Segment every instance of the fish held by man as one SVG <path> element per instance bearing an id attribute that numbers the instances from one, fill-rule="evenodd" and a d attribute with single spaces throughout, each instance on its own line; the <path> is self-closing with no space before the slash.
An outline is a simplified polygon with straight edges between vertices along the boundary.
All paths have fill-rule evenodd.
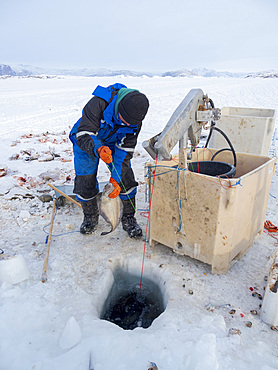
<path id="1" fill-rule="evenodd" d="M 111 230 L 106 232 L 105 231 L 100 234 L 102 235 L 106 235 L 110 233 L 116 229 L 119 224 L 120 221 L 122 216 L 123 207 L 121 199 L 120 199 L 118 195 L 116 198 L 110 198 L 109 195 L 114 189 L 114 187 L 112 183 L 107 183 L 109 184 L 106 184 L 103 190 L 99 206 L 99 210 L 100 214 L 105 220 L 105 221 L 111 225 Z"/>

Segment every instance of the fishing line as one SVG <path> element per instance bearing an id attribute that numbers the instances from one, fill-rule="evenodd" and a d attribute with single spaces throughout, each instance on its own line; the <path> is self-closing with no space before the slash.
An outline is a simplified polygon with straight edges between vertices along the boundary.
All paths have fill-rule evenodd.
<path id="1" fill-rule="evenodd" d="M 143 254 L 142 265 L 140 283 L 139 297 L 140 299 L 142 283 L 143 273 L 144 264 L 146 247 L 147 235 L 149 222 L 151 206 L 153 193 L 154 187 L 155 178 L 156 174 L 157 165 L 158 157 L 158 152 L 156 156 L 156 161 L 154 171 L 152 188 L 150 200 L 148 215 L 146 229 L 144 245 Z"/>
<path id="2" fill-rule="evenodd" d="M 113 165 L 113 171 L 114 169 L 116 173 L 124 190 L 125 194 L 130 202 L 132 206 L 136 213 L 136 209 L 133 204 L 130 197 L 129 196 L 125 187 L 121 178 L 121 177 L 118 172 L 114 164 L 112 156 L 110 154 L 111 161 L 112 167 Z M 110 172 L 112 172 L 107 163 L 106 164 L 106 165 Z"/>
<path id="3" fill-rule="evenodd" d="M 149 206 L 148 214 L 147 219 L 147 223 L 146 228 L 144 245 L 142 261 L 141 275 L 140 279 L 139 298 L 140 299 L 142 284 L 143 275 L 145 256 L 146 249 L 147 235 L 149 222 L 151 206 L 155 179 L 157 166 L 158 158 L 158 154 L 157 152 L 155 165 L 153 179 L 152 189 Z M 135 211 L 136 213 L 136 209 L 133 204 L 121 179 L 121 185 L 122 183 L 125 192 L 127 196 Z M 112 160 L 111 162 L 113 167 L 119 178 L 121 177 L 119 175 Z M 108 168 L 110 167 L 108 166 L 107 166 Z"/>
<path id="4" fill-rule="evenodd" d="M 70 231 L 68 232 L 59 234 L 55 234 L 57 235 L 52 234 L 53 237 L 57 237 L 73 233 L 79 233 L 79 231 Z M 44 226 L 43 228 L 43 232 L 47 234 L 46 240 L 45 243 L 47 243 L 49 235 L 49 233 L 45 230 L 49 225 L 50 227 L 51 221 L 50 223 Z M 54 219 L 54 221 L 57 213 L 57 208 L 55 210 Z"/>
<path id="5" fill-rule="evenodd" d="M 136 214 L 137 214 L 137 210 L 134 205 L 130 197 L 129 196 L 121 178 L 113 162 L 113 160 L 111 156 L 111 161 L 113 168 L 115 171 L 118 177 L 119 178 L 121 179 L 120 182 L 124 190 L 125 194 L 130 202 L 130 203 L 132 206 Z M 106 164 L 108 169 L 109 169 L 110 173 L 111 171 L 109 167 L 108 164 Z"/>

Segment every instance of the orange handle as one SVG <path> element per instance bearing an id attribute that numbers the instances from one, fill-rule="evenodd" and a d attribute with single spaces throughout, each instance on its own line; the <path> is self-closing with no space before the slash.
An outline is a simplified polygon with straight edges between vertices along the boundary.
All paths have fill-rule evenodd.
<path id="1" fill-rule="evenodd" d="M 121 189 L 118 183 L 117 182 L 117 181 L 112 178 L 111 177 L 109 182 L 113 184 L 114 188 L 114 189 L 108 196 L 108 197 L 112 198 L 112 199 L 117 197 L 120 193 Z"/>
<path id="2" fill-rule="evenodd" d="M 110 147 L 105 146 L 101 146 L 98 150 L 99 155 L 102 160 L 106 163 L 108 164 L 112 162 L 112 153 L 110 149 L 108 148 Z"/>

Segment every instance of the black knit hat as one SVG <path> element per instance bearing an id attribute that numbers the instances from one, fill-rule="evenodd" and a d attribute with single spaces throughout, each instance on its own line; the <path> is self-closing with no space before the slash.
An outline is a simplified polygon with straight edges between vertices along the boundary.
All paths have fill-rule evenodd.
<path id="1" fill-rule="evenodd" d="M 149 106 L 149 102 L 146 96 L 138 91 L 133 91 L 129 93 L 119 102 L 118 108 L 118 112 L 127 123 L 132 124 L 138 124 L 142 122 L 148 110 Z"/>

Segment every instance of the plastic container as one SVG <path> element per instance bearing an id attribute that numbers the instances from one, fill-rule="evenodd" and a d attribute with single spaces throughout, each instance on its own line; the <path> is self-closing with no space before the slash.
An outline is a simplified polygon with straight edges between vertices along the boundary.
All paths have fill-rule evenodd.
<path id="1" fill-rule="evenodd" d="M 189 172 L 190 171 L 212 176 L 218 176 L 222 178 L 228 177 L 230 178 L 234 177 L 236 170 L 234 166 L 228 163 L 221 162 L 215 161 L 203 161 L 199 162 L 190 162 L 188 168 Z"/>
<path id="2" fill-rule="evenodd" d="M 230 140 L 236 152 L 248 153 L 258 155 L 268 156 L 275 124 L 275 110 L 271 109 L 242 108 L 238 107 L 223 107 L 221 110 L 221 118 L 217 122 L 216 126 L 226 134 Z M 224 137 L 219 132 L 213 131 L 211 138 L 209 142 L 209 147 L 212 148 L 219 149 L 226 148 L 228 145 Z"/>
<path id="3" fill-rule="evenodd" d="M 257 234 L 263 232 L 266 211 L 272 177 L 274 173 L 276 159 L 267 157 L 253 155 L 241 153 L 237 153 L 237 163 L 235 177 L 231 178 L 220 178 L 193 172 L 186 170 L 178 171 L 177 167 L 178 157 L 171 161 L 160 162 L 156 170 L 156 176 L 152 199 L 149 229 L 149 241 L 152 246 L 158 243 L 168 246 L 181 255 L 186 255 L 211 265 L 213 273 L 226 273 L 232 263 L 242 256 L 252 244 Z M 217 150 L 202 148 L 193 153 L 192 161 L 196 162 L 198 157 L 199 166 L 204 161 L 209 161 Z M 223 151 L 218 156 L 221 162 L 233 164 L 233 154 L 229 151 Z M 153 175 L 154 165 L 147 164 L 147 171 Z M 153 182 L 152 177 L 149 186 Z M 187 166 L 190 168 L 190 161 Z"/>
<path id="4" fill-rule="evenodd" d="M 72 184 L 66 184 L 62 185 L 57 185 L 56 188 L 61 191 L 65 194 L 71 197 L 71 196 L 75 197 L 75 194 L 73 193 L 74 185 Z M 102 192 L 104 187 L 107 182 L 99 182 L 99 191 Z M 55 190 L 55 196 L 58 198 L 62 196 L 60 193 Z"/>

